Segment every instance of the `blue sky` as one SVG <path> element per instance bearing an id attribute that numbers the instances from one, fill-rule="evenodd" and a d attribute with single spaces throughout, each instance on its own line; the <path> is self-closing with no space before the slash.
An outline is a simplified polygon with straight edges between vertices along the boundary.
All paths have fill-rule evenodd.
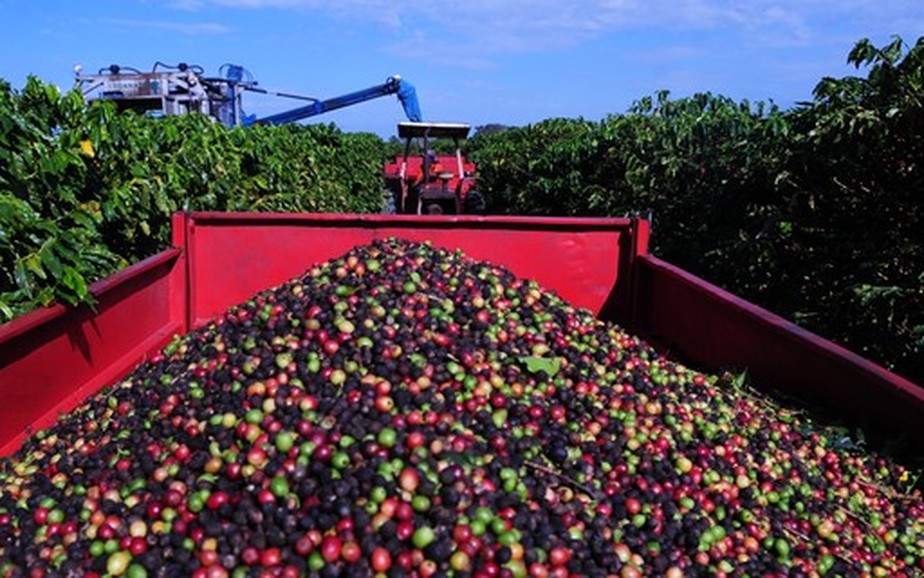
<path id="1" fill-rule="evenodd" d="M 264 88 L 326 98 L 377 84 L 397 72 L 416 86 L 425 120 L 522 125 L 553 117 L 582 117 L 593 120 L 626 111 L 633 101 L 664 88 L 679 96 L 708 91 L 737 99 L 771 100 L 785 107 L 809 98 L 820 77 L 854 74 L 844 61 L 852 45 L 863 36 L 883 45 L 896 33 L 911 43 L 924 34 L 924 2 L 907 0 L 775 0 L 433 0 L 408 2 L 389 0 L 0 0 L 0 76 L 19 89 L 29 74 L 70 89 L 75 63 L 91 71 L 115 63 L 148 70 L 155 61 L 197 63 L 212 75 L 227 62 L 244 65 Z M 370 131 L 389 137 L 404 114 L 394 97 L 386 97 L 311 119 L 318 122 L 334 122 L 347 131 Z M 248 111 L 263 115 L 295 106 L 293 102 L 255 96 L 247 100 Z"/>

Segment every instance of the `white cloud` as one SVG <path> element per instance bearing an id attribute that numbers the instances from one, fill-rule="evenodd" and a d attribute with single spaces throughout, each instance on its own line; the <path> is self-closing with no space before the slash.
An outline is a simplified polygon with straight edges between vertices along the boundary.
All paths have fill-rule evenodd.
<path id="1" fill-rule="evenodd" d="M 171 0 L 165 5 L 170 9 L 189 11 L 194 11 L 203 7 L 205 3 L 201 0 Z"/>
<path id="2" fill-rule="evenodd" d="M 165 30 L 191 36 L 225 34 L 231 31 L 229 28 L 221 24 L 215 23 L 197 23 L 170 21 L 150 21 L 110 18 L 101 19 L 102 23 L 118 27 L 135 29 L 142 28 Z"/>
<path id="3" fill-rule="evenodd" d="M 377 23 L 405 34 L 408 38 L 390 47 L 392 51 L 412 51 L 428 45 L 471 56 L 476 62 L 496 54 L 540 51 L 576 44 L 599 35 L 619 31 L 644 29 L 673 30 L 726 30 L 739 32 L 747 41 L 763 45 L 791 45 L 826 41 L 822 32 L 830 22 L 844 22 L 848 28 L 870 30 L 869 34 L 877 34 L 898 22 L 924 19 L 924 10 L 917 0 L 892 0 L 874 5 L 866 0 L 734 0 L 464 0 L 425 0 L 421 2 L 403 2 L 391 0 L 202 0 L 166 0 L 169 5 L 190 10 L 212 5 L 226 8 L 319 11 L 354 21 Z"/>

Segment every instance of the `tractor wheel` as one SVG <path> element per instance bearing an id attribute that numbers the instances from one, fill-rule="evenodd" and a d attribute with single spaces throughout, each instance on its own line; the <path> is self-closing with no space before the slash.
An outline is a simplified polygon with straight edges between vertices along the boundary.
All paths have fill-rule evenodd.
<path id="1" fill-rule="evenodd" d="M 390 190 L 384 197 L 382 209 L 382 214 L 397 214 L 397 206 L 395 196 Z"/>
<path id="2" fill-rule="evenodd" d="M 424 207 L 424 214 L 429 215 L 443 215 L 443 208 L 437 203 L 430 203 Z"/>
<path id="3" fill-rule="evenodd" d="M 467 193 L 464 203 L 463 210 L 465 214 L 483 214 L 486 209 L 486 203 L 482 193 L 472 190 Z"/>

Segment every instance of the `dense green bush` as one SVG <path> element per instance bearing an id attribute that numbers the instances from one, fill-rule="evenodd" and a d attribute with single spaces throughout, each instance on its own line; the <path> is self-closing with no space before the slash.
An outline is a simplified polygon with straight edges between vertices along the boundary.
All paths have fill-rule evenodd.
<path id="1" fill-rule="evenodd" d="M 867 76 L 824 80 L 817 85 L 813 104 L 790 114 L 795 134 L 791 170 L 800 186 L 790 195 L 787 215 L 792 225 L 792 246 L 803 251 L 792 251 L 792 265 L 804 279 L 799 288 L 800 313 L 808 325 L 864 354 L 884 362 L 924 385 L 924 37 L 908 48 L 899 39 L 879 49 L 867 41 L 860 42 L 850 54 L 849 62 L 869 68 Z"/>
<path id="2" fill-rule="evenodd" d="M 494 211 L 521 214 L 592 215 L 639 215 L 653 218 L 655 253 L 924 384 L 924 203 L 924 37 L 910 48 L 899 39 L 881 49 L 864 40 L 851 51 L 848 61 L 867 70 L 867 77 L 825 78 L 818 84 L 812 102 L 787 111 L 762 103 L 737 102 L 707 93 L 676 99 L 664 92 L 639 100 L 626 114 L 612 115 L 597 123 L 578 119 L 557 119 L 477 136 L 469 146 Z"/>
<path id="3" fill-rule="evenodd" d="M 154 254 L 168 244 L 170 217 L 176 210 L 297 211 L 373 212 L 382 207 L 381 167 L 384 143 L 375 135 L 343 133 L 331 125 L 225 128 L 200 115 L 154 119 L 127 113 L 117 113 L 111 103 L 95 102 L 87 106 L 78 92 L 64 93 L 33 78 L 18 93 L 4 83 L 0 87 L 0 322 L 55 300 L 73 304 L 90 299 L 87 285 L 121 267 Z"/>

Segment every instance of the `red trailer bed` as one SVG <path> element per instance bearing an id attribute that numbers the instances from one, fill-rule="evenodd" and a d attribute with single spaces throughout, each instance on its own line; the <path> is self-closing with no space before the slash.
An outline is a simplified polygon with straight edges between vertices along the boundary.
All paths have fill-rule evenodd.
<path id="1" fill-rule="evenodd" d="M 14 453 L 30 430 L 46 427 L 93 392 L 127 374 L 140 361 L 163 346 L 175 333 L 187 331 L 254 293 L 294 277 L 314 263 L 335 257 L 356 245 L 391 236 L 430 241 L 439 246 L 460 249 L 472 257 L 504 265 L 520 276 L 534 279 L 576 305 L 589 308 L 602 319 L 618 322 L 688 363 L 707 369 L 728 366 L 747 370 L 758 383 L 822 403 L 855 419 L 868 419 L 884 429 L 904 431 L 917 446 L 924 447 L 924 391 L 915 384 L 648 254 L 648 223 L 640 219 L 606 219 L 487 217 L 422 218 L 414 216 L 359 215 L 182 213 L 174 217 L 174 247 L 91 287 L 98 300 L 95 309 L 57 306 L 34 312 L 0 327 L 0 455 Z"/>

